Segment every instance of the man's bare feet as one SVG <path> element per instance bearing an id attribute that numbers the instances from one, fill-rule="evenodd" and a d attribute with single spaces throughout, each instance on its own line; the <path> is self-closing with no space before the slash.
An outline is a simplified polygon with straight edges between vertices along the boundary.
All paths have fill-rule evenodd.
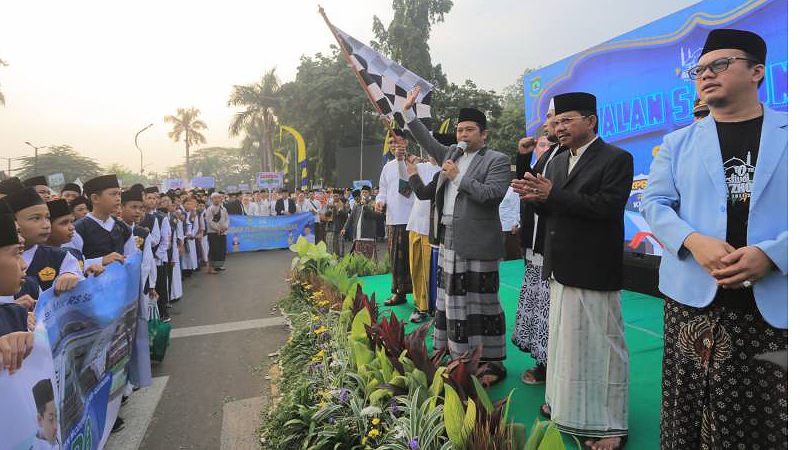
<path id="1" fill-rule="evenodd" d="M 622 437 L 610 437 L 597 440 L 591 439 L 586 440 L 585 443 L 588 448 L 592 450 L 617 450 L 622 449 L 625 441 Z"/>

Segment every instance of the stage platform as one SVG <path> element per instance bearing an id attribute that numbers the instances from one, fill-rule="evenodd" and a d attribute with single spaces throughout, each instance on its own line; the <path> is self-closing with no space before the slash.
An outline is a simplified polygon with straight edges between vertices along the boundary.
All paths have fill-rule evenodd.
<path id="1" fill-rule="evenodd" d="M 661 299 L 633 292 L 622 291 L 622 303 L 627 345 L 629 349 L 631 377 L 630 391 L 629 440 L 626 448 L 640 450 L 659 449 L 659 418 L 661 387 L 661 362 L 663 351 L 663 303 Z M 522 383 L 520 378 L 523 372 L 534 364 L 531 356 L 518 350 L 511 342 L 511 338 L 520 288 L 524 273 L 523 260 L 517 260 L 500 263 L 501 286 L 499 294 L 506 316 L 508 348 L 508 358 L 505 363 L 508 371 L 507 379 L 490 389 L 491 396 L 496 399 L 508 394 L 513 388 L 510 416 L 517 422 L 524 423 L 528 431 L 538 416 L 538 410 L 544 399 L 544 385 L 532 386 Z M 389 314 L 392 310 L 402 320 L 407 321 L 413 310 L 410 296 L 407 304 L 389 308 L 381 304 L 391 293 L 391 275 L 363 277 L 365 293 L 370 294 L 374 291 L 382 314 Z M 414 329 L 419 325 L 407 323 L 406 333 Z M 429 336 L 429 349 L 433 346 Z"/>

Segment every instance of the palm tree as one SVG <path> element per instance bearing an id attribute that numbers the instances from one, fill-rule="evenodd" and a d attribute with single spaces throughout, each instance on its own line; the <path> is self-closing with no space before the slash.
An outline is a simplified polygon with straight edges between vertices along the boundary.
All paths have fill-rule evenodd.
<path id="1" fill-rule="evenodd" d="M 206 143 L 206 137 L 198 130 L 203 130 L 207 129 L 207 124 L 198 118 L 200 111 L 193 107 L 188 109 L 178 107 L 176 116 L 168 115 L 164 117 L 165 123 L 172 124 L 174 128 L 167 135 L 176 142 L 180 140 L 182 135 L 185 145 L 185 172 L 187 181 L 192 179 L 189 164 L 189 151 L 192 146 Z"/>
<path id="2" fill-rule="evenodd" d="M 246 108 L 236 113 L 229 126 L 229 133 L 231 137 L 237 136 L 243 131 L 252 130 L 254 126 L 261 129 L 261 133 L 259 147 L 261 155 L 260 159 L 262 171 L 272 171 L 274 167 L 272 148 L 272 137 L 277 127 L 277 122 L 276 110 L 280 102 L 281 83 L 275 74 L 277 68 L 273 68 L 264 74 L 259 82 L 248 85 L 235 85 L 227 106 L 242 106 Z"/>

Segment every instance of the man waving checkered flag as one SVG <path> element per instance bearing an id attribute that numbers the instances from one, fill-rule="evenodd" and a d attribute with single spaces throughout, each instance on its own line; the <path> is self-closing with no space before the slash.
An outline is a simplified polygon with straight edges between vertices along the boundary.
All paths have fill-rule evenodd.
<path id="1" fill-rule="evenodd" d="M 390 120 L 394 120 L 398 127 L 405 128 L 405 123 L 401 113 L 402 107 L 406 100 L 407 92 L 419 85 L 421 89 L 418 100 L 413 107 L 417 117 L 430 129 L 431 125 L 431 115 L 430 104 L 433 87 L 431 83 L 395 62 L 332 25 L 322 14 L 340 44 L 350 64 L 376 108 Z"/>

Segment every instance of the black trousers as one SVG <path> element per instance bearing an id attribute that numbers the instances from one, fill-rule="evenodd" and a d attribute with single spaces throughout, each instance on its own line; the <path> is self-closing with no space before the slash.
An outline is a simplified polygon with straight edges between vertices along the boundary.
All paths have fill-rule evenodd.
<path id="1" fill-rule="evenodd" d="M 164 264 L 157 266 L 157 276 L 155 288 L 158 295 L 158 300 L 157 302 L 159 311 L 161 318 L 165 318 L 169 317 L 169 311 L 167 307 L 169 300 L 169 295 L 168 273 L 171 274 L 173 270 L 167 270 L 169 264 L 165 263 Z"/>

